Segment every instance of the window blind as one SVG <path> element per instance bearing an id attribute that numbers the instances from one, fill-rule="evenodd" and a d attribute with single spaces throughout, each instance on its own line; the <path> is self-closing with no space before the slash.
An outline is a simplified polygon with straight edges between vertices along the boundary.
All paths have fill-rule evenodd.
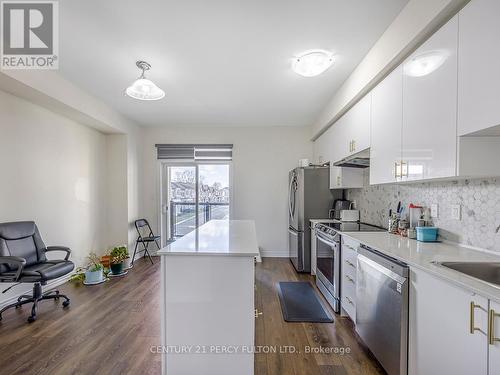
<path id="1" fill-rule="evenodd" d="M 233 144 L 156 144 L 157 152 L 157 159 L 180 160 L 202 160 L 207 161 L 228 160 L 228 161 L 232 160 L 232 154 Z"/>

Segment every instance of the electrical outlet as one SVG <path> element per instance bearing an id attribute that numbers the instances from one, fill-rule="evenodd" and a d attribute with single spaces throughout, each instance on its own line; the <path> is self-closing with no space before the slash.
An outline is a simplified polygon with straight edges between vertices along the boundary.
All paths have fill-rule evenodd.
<path id="1" fill-rule="evenodd" d="M 431 217 L 436 218 L 438 217 L 438 204 L 432 204 L 431 207 Z"/>
<path id="2" fill-rule="evenodd" d="M 455 205 L 451 205 L 451 218 L 455 220 L 461 220 L 461 205 L 459 204 L 453 204 Z"/>

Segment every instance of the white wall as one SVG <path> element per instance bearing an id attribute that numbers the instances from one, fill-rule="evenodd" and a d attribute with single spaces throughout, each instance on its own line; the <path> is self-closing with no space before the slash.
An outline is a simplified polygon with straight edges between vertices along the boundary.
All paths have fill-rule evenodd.
<path id="1" fill-rule="evenodd" d="M 95 130 L 4 92 L 0 90 L 0 169 L 2 173 L 2 181 L 0 185 L 0 222 L 24 220 L 35 220 L 47 245 L 63 245 L 72 248 L 71 259 L 77 264 L 82 264 L 90 251 L 102 252 L 108 245 L 106 232 L 107 216 L 107 187 L 106 183 L 107 167 L 107 136 Z M 10 297 L 23 291 L 31 290 L 31 285 L 23 284 L 12 289 L 9 293 L 0 295 L 0 303 Z M 126 225 L 123 229 L 126 239 Z"/>
<path id="2" fill-rule="evenodd" d="M 143 203 L 144 199 L 143 194 L 143 144 L 142 142 L 143 130 L 138 128 L 128 129 L 127 138 L 127 154 L 126 158 L 127 168 L 127 203 L 128 225 L 128 242 L 130 253 L 134 247 L 137 236 L 134 224 L 135 220 L 143 217 Z"/>
<path id="3" fill-rule="evenodd" d="M 106 155 L 107 159 L 106 178 L 106 205 L 107 209 L 106 216 L 106 241 L 109 246 L 114 246 L 128 243 L 128 191 L 127 187 L 128 183 L 127 154 L 127 135 L 106 135 Z"/>
<path id="4" fill-rule="evenodd" d="M 101 101 L 81 89 L 55 71 L 28 70 L 0 71 L 0 89 L 48 109 L 80 124 L 86 125 L 108 134 L 126 134 L 126 165 L 127 169 L 126 176 L 117 174 L 110 177 L 111 183 L 117 178 L 115 186 L 126 185 L 128 224 L 128 241 L 129 247 L 134 246 L 136 236 L 133 227 L 133 222 L 142 215 L 142 192 L 140 175 L 142 162 L 142 130 L 136 123 L 125 117 Z M 127 242 L 126 236 L 123 240 L 120 235 L 119 240 L 123 243 Z M 113 225 L 117 225 L 117 222 L 109 222 Z M 117 162 L 116 158 L 110 162 Z"/>
<path id="5" fill-rule="evenodd" d="M 144 154 L 144 213 L 159 233 L 158 217 L 159 213 L 159 170 L 154 144 L 159 143 L 230 143 L 234 144 L 233 165 L 233 219 L 255 219 L 259 245 L 263 251 L 263 256 L 287 256 L 287 230 L 288 226 L 287 203 L 288 171 L 296 166 L 300 158 L 312 158 L 312 142 L 308 141 L 310 129 L 305 127 L 174 127 L 162 129 L 153 128 L 145 129 L 143 142 Z"/>
<path id="6" fill-rule="evenodd" d="M 312 126 L 312 138 L 315 139 L 340 117 L 398 65 L 436 30 L 461 9 L 470 0 L 410 0 L 405 7 L 348 78 L 335 94 Z"/>

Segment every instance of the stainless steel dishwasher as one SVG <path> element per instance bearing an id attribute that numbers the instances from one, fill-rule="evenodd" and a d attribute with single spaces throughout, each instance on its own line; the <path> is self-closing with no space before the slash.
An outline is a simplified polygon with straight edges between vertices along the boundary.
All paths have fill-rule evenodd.
<path id="1" fill-rule="evenodd" d="M 407 374 L 408 342 L 408 310 L 409 270 L 407 265 L 363 245 L 358 250 L 356 294 L 356 331 L 384 368 L 389 375 Z"/>

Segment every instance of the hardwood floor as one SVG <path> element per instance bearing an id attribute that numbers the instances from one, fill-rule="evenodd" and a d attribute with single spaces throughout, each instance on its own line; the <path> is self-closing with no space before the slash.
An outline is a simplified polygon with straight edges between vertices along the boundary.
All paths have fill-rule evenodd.
<path id="1" fill-rule="evenodd" d="M 262 263 L 257 265 L 256 274 L 256 308 L 264 313 L 256 321 L 256 346 L 263 345 L 278 346 L 293 346 L 297 352 L 285 354 L 279 353 L 257 354 L 255 360 L 255 374 L 262 375 L 275 375 L 279 374 L 294 375 L 309 375 L 381 374 L 385 373 L 378 363 L 357 337 L 350 319 L 341 317 L 330 311 L 334 316 L 334 323 L 288 323 L 283 320 L 279 299 L 277 295 L 277 284 L 281 281 L 311 281 L 314 285 L 314 278 L 310 275 L 296 273 L 288 259 L 282 258 L 265 258 Z M 321 353 L 306 353 L 306 348 L 336 348 L 340 350 L 349 348 L 349 352 L 333 354 Z"/>
<path id="2" fill-rule="evenodd" d="M 30 325 L 26 322 L 30 307 L 26 305 L 19 309 L 6 311 L 0 324 L 0 374 L 45 374 L 49 375 L 88 374 L 160 374 L 160 355 L 151 353 L 149 348 L 160 344 L 159 327 L 160 317 L 159 304 L 160 276 L 159 259 L 155 257 L 155 265 L 140 260 L 124 279 L 113 279 L 101 285 L 89 287 L 77 287 L 68 283 L 58 288 L 72 299 L 70 309 L 63 309 L 60 302 L 44 301 L 39 305 L 38 320 Z M 255 375 L 360 374 L 384 373 L 378 364 L 356 338 L 350 320 L 337 316 L 333 324 L 289 323 L 283 322 L 276 286 L 278 281 L 313 280 L 310 276 L 295 273 L 288 259 L 266 258 L 256 268 L 256 307 L 264 313 L 256 321 L 256 341 L 257 349 L 262 346 L 293 347 L 301 353 L 258 353 L 255 358 Z M 349 354 L 324 354 L 303 352 L 306 346 L 317 348 L 343 347 L 351 349 Z"/>
<path id="3" fill-rule="evenodd" d="M 124 279 L 114 278 L 103 284 L 87 287 L 76 287 L 68 282 L 58 289 L 72 300 L 69 309 L 63 309 L 60 302 L 44 301 L 39 304 L 38 317 L 37 321 L 31 324 L 26 323 L 30 308 L 26 305 L 16 311 L 12 309 L 4 313 L 0 328 L 0 374 L 39 374 L 54 375 L 85 374 L 160 374 L 161 355 L 150 354 L 149 348 L 153 345 L 160 345 L 159 326 L 160 313 L 159 306 L 160 274 L 159 259 L 155 257 L 155 266 L 139 258 L 134 267 Z"/>

